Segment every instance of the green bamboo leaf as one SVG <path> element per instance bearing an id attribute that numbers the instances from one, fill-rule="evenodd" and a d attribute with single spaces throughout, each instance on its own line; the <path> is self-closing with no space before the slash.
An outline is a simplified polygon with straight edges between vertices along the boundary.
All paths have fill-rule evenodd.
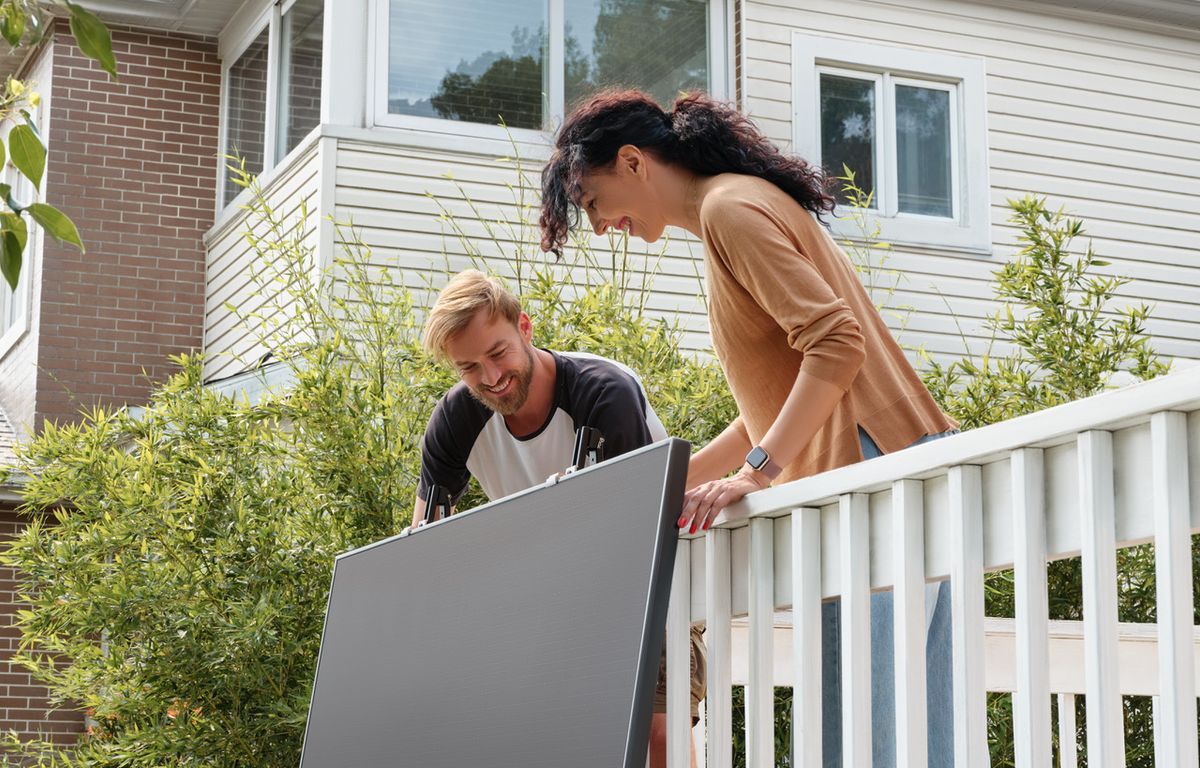
<path id="1" fill-rule="evenodd" d="M 96 61 L 114 80 L 118 79 L 115 58 L 112 49 L 111 35 L 105 24 L 91 12 L 76 4 L 65 0 L 71 14 L 69 25 L 80 49 L 88 57 Z"/>
<path id="2" fill-rule="evenodd" d="M 38 222 L 45 230 L 61 242 L 72 244 L 79 248 L 81 252 L 86 252 L 76 226 L 67 216 L 53 206 L 43 203 L 35 203 L 28 206 L 26 210 L 34 220 Z"/>
<path id="3" fill-rule="evenodd" d="M 14 126 L 9 135 L 9 149 L 13 163 L 22 174 L 32 182 L 35 189 L 40 187 L 46 160 L 46 150 L 34 131 L 28 124 Z"/>

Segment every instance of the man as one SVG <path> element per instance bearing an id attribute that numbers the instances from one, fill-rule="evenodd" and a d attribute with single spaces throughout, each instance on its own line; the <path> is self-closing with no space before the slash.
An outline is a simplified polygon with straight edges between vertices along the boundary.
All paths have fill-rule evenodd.
<path id="1" fill-rule="evenodd" d="M 454 367 L 461 380 L 436 405 L 424 436 L 420 480 L 413 518 L 415 527 L 426 521 L 425 494 L 433 484 L 445 488 L 455 504 L 474 475 L 490 500 L 504 497 L 541 483 L 570 464 L 576 430 L 585 425 L 601 432 L 608 459 L 668 437 L 634 372 L 619 363 L 590 354 L 553 352 L 532 346 L 532 321 L 498 279 L 470 269 L 454 277 L 437 298 L 426 322 L 424 344 L 427 352 Z M 661 667 L 651 734 L 651 765 L 665 766 L 665 682 Z M 699 700 L 704 695 L 703 650 L 697 630 L 692 631 L 692 714 L 695 719 Z"/>

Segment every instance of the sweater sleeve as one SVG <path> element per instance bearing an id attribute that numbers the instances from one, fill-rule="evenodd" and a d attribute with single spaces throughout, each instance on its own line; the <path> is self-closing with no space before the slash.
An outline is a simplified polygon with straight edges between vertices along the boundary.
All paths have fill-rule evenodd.
<path id="1" fill-rule="evenodd" d="M 707 244 L 752 301 L 776 322 L 786 334 L 789 346 L 803 353 L 802 371 L 848 391 L 865 358 L 865 344 L 860 325 L 849 305 L 837 296 L 813 260 L 788 234 L 766 206 L 737 195 L 716 195 L 705 201 L 701 215 L 702 234 Z"/>

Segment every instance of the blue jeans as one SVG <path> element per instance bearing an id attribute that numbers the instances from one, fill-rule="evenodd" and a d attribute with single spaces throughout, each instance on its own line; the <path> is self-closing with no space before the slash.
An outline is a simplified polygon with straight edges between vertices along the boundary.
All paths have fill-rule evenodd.
<path id="1" fill-rule="evenodd" d="M 928 764 L 931 768 L 950 768 L 954 762 L 950 582 L 927 584 L 925 597 L 927 632 L 926 664 L 927 680 Z M 872 594 L 871 605 L 872 765 L 876 768 L 891 768 L 896 765 L 895 744 L 895 698 L 893 612 L 893 594 L 889 591 Z M 842 765 L 841 708 L 840 600 L 822 604 L 822 725 L 823 763 L 826 768 L 838 768 Z M 884 454 L 861 427 L 859 433 L 864 459 L 871 459 Z M 944 433 L 926 436 L 912 444 L 916 445 L 954 434 L 956 430 Z"/>

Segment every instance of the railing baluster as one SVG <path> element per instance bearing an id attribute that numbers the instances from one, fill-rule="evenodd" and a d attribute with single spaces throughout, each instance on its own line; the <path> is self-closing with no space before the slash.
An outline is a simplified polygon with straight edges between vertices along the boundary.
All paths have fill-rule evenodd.
<path id="1" fill-rule="evenodd" d="M 895 569 L 894 604 L 896 735 L 897 765 L 923 768 L 928 765 L 928 745 L 926 683 L 926 631 L 923 484 L 919 481 L 906 479 L 895 482 L 892 487 L 892 511 L 893 561 Z"/>
<path id="2" fill-rule="evenodd" d="M 1073 694 L 1057 694 L 1059 721 L 1058 727 L 1059 737 L 1060 755 L 1059 768 L 1077 768 L 1078 763 L 1077 754 L 1076 733 L 1075 698 Z"/>
<path id="3" fill-rule="evenodd" d="M 1017 682 L 1017 695 L 1013 696 L 1016 764 L 1022 768 L 1050 765 L 1052 728 L 1050 713 L 1046 526 L 1043 451 L 1035 448 L 1024 448 L 1013 452 L 1011 459 L 1011 493 L 1013 509 L 1013 528 Z"/>
<path id="4" fill-rule="evenodd" d="M 707 689 L 705 704 L 707 749 L 706 758 L 708 768 L 732 768 L 732 680 L 731 661 L 732 657 L 731 636 L 731 560 L 730 531 L 726 529 L 711 529 L 706 536 L 706 603 Z"/>
<path id="5" fill-rule="evenodd" d="M 952 549 L 951 568 L 955 765 L 962 768 L 987 764 L 986 695 L 984 685 L 983 646 L 984 636 L 983 535 L 981 470 L 977 465 L 951 467 L 948 474 L 948 487 Z"/>
<path id="6" fill-rule="evenodd" d="M 690 540 L 679 540 L 677 548 L 667 622 L 667 765 L 671 768 L 689 768 L 691 751 L 690 742 L 691 721 L 690 714 L 690 640 L 689 636 L 691 596 L 690 583 Z"/>
<path id="7" fill-rule="evenodd" d="M 750 574 L 748 604 L 749 655 L 748 676 L 745 694 L 746 712 L 746 738 L 747 768 L 764 768 L 774 765 L 773 656 L 774 604 L 774 552 L 773 543 L 774 521 L 768 518 L 755 518 L 750 521 Z"/>
<path id="8" fill-rule="evenodd" d="M 747 732 L 746 736 L 747 768 L 771 768 L 774 764 L 774 710 L 773 641 L 774 619 L 774 551 L 773 543 L 774 521 L 768 518 L 755 518 L 750 521 L 750 573 L 748 609 L 749 637 L 749 674 L 745 695 Z"/>
<path id="9" fill-rule="evenodd" d="M 1115 504 L 1111 432 L 1092 430 L 1078 435 L 1079 487 L 1080 493 L 1085 675 L 1086 679 L 1086 727 L 1088 764 L 1118 767 L 1125 765 L 1123 715 L 1117 663 L 1117 583 L 1115 545 Z"/>
<path id="10" fill-rule="evenodd" d="M 793 751 L 797 768 L 819 768 L 822 764 L 822 658 L 820 509 L 804 508 L 793 511 L 792 518 L 793 669 Z"/>
<path id="11" fill-rule="evenodd" d="M 841 600 L 842 723 L 843 765 L 855 768 L 871 766 L 872 756 L 870 624 L 869 537 L 868 495 L 855 493 L 840 496 L 840 536 Z"/>
<path id="12" fill-rule="evenodd" d="M 1156 764 L 1163 765 L 1196 766 L 1198 761 L 1197 738 L 1197 707 L 1195 686 L 1193 588 L 1187 432 L 1186 415 L 1178 412 L 1154 413 L 1151 420 L 1152 440 L 1153 505 L 1155 518 L 1155 549 L 1160 690 L 1155 722 L 1155 734 L 1163 752 Z"/>

